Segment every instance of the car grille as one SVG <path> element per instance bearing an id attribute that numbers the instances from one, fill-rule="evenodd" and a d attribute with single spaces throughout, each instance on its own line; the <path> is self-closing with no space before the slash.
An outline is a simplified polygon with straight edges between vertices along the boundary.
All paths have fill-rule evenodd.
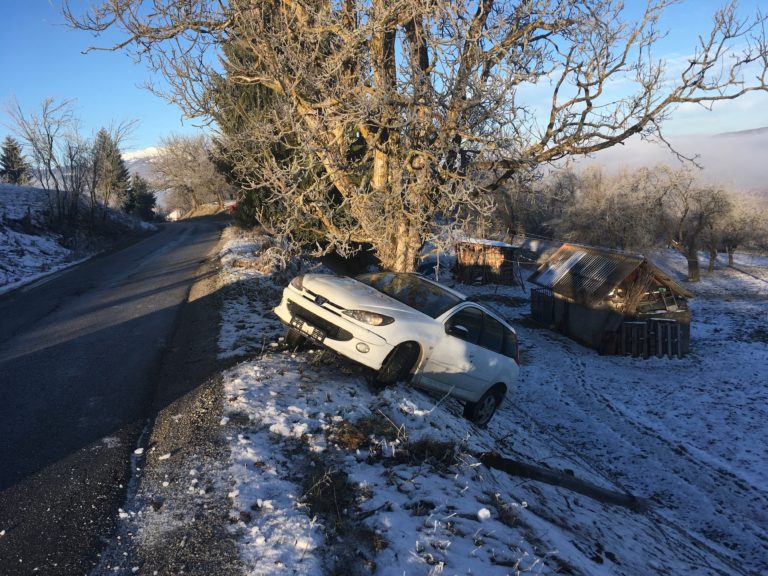
<path id="1" fill-rule="evenodd" d="M 344 309 L 326 298 L 312 291 L 305 289 L 305 293 L 301 295 L 308 300 L 314 303 L 328 311 L 338 316 Z"/>
<path id="2" fill-rule="evenodd" d="M 352 339 L 353 335 L 349 332 L 335 325 L 321 317 L 303 308 L 289 299 L 287 306 L 292 316 L 298 317 L 313 326 L 322 329 L 326 334 L 327 338 L 338 341 L 347 341 Z"/>

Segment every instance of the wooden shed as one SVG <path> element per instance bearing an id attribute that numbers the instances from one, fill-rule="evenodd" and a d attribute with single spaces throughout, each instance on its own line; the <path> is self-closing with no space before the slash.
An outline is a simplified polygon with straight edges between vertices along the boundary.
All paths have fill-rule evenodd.
<path id="1" fill-rule="evenodd" d="M 469 284 L 478 283 L 515 284 L 515 247 L 510 244 L 501 241 L 478 239 L 465 239 L 455 243 L 456 258 L 456 277 L 463 283 Z"/>
<path id="2" fill-rule="evenodd" d="M 555 252 L 530 276 L 529 281 L 538 287 L 531 290 L 531 313 L 535 320 L 605 354 L 623 354 L 637 356 L 682 356 L 688 352 L 690 337 L 690 314 L 687 301 L 693 296 L 643 256 L 569 244 L 565 244 Z"/>

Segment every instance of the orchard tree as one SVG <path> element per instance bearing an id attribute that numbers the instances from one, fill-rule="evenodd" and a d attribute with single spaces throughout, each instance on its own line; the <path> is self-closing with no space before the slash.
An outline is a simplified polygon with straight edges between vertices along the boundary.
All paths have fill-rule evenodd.
<path id="1" fill-rule="evenodd" d="M 699 183 L 689 169 L 673 170 L 667 167 L 658 167 L 655 172 L 658 176 L 655 187 L 659 191 L 658 204 L 661 210 L 661 220 L 666 230 L 670 244 L 686 257 L 688 265 L 688 280 L 692 282 L 700 282 L 700 271 L 698 252 L 710 231 L 715 228 L 731 214 L 731 203 L 727 193 L 721 188 Z"/>
<path id="2" fill-rule="evenodd" d="M 719 221 L 714 230 L 714 234 L 719 247 L 728 253 L 728 265 L 733 267 L 735 251 L 748 246 L 759 249 L 768 237 L 768 198 L 742 194 L 730 193 L 730 200 L 732 209 L 725 219 Z"/>
<path id="3" fill-rule="evenodd" d="M 11 184 L 23 185 L 30 181 L 31 172 L 30 167 L 23 153 L 21 145 L 17 140 L 10 136 L 5 136 L 0 153 L 0 181 L 4 181 Z"/>
<path id="4" fill-rule="evenodd" d="M 513 0 L 340 0 L 336 2 L 309 0 L 97 0 L 85 14 L 74 14 L 65 0 L 64 12 L 73 26 L 99 33 L 115 28 L 124 35 L 111 49 L 128 49 L 166 77 L 171 89 L 166 95 L 189 116 L 215 118 L 228 106 L 244 123 L 237 131 L 222 127 L 230 162 L 253 189 L 261 185 L 280 209 L 274 227 L 289 236 L 320 237 L 319 249 L 347 252 L 363 244 L 371 245 L 385 267 L 396 270 L 413 270 L 425 241 L 441 243 L 470 219 L 490 214 L 493 191 L 514 176 L 545 163 L 614 146 L 635 135 L 663 141 L 662 123 L 679 104 L 710 105 L 765 88 L 768 59 L 763 15 L 741 18 L 733 1 L 714 14 L 711 30 L 704 30 L 680 70 L 654 57 L 662 13 L 675 0 L 650 0 L 633 20 L 621 0 Z M 270 96 L 255 111 L 252 100 L 237 97 L 241 87 L 255 87 Z M 525 88 L 547 89 L 549 94 L 533 103 L 525 101 Z M 224 74 L 210 50 L 225 58 Z M 216 98 L 222 89 L 231 97 Z"/>
<path id="5" fill-rule="evenodd" d="M 560 194 L 559 203 L 562 209 L 549 223 L 554 235 L 565 240 L 623 250 L 639 250 L 653 246 L 659 242 L 658 214 L 655 208 L 658 203 L 654 180 L 649 178 L 649 171 L 641 170 L 633 172 L 623 171 L 615 175 L 605 174 L 600 168 L 590 167 L 580 173 L 559 173 L 549 179 L 548 185 L 551 189 L 570 181 L 573 191 L 566 195 Z"/>

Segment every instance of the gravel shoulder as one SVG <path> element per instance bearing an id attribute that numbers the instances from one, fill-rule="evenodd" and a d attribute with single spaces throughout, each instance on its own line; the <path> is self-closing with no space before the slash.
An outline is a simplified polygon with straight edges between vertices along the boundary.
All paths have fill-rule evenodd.
<path id="1" fill-rule="evenodd" d="M 154 412 L 156 416 L 133 455 L 133 476 L 126 503 L 119 515 L 118 532 L 104 552 L 94 575 L 121 573 L 161 574 L 178 573 L 214 576 L 242 573 L 235 543 L 227 528 L 230 503 L 227 498 L 228 486 L 224 486 L 229 449 L 220 424 L 223 400 L 220 373 L 226 365 L 216 357 L 220 305 L 217 248 L 211 251 L 203 264 L 201 279 L 192 288 L 160 370 Z"/>

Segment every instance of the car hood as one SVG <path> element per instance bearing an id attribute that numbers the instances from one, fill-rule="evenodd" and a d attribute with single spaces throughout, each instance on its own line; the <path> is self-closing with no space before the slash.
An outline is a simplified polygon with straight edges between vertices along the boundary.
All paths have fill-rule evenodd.
<path id="1" fill-rule="evenodd" d="M 406 316 L 417 317 L 423 317 L 423 314 L 367 285 L 352 278 L 319 274 L 305 274 L 303 281 L 304 289 L 312 292 L 325 298 L 335 305 L 347 310 L 365 310 L 391 316 L 395 315 L 401 318 Z"/>

